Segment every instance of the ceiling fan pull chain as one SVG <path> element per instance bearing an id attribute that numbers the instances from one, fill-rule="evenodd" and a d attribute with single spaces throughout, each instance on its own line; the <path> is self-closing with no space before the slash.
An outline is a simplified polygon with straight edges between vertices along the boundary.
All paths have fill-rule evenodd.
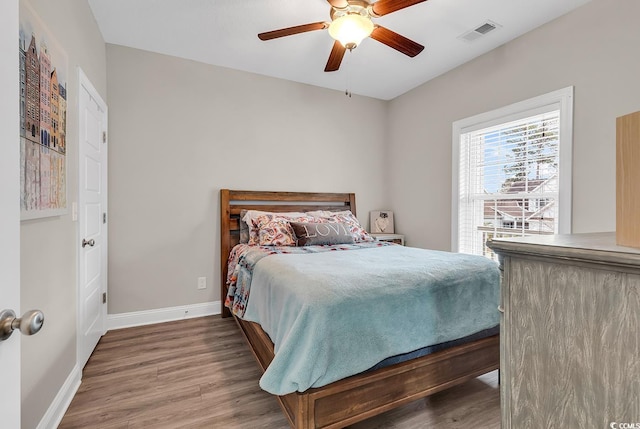
<path id="1" fill-rule="evenodd" d="M 350 56 L 349 54 L 345 64 L 346 80 L 346 86 L 345 95 L 350 98 L 352 97 L 352 93 L 349 89 L 350 83 Z M 348 51 L 351 52 L 351 50 Z"/>

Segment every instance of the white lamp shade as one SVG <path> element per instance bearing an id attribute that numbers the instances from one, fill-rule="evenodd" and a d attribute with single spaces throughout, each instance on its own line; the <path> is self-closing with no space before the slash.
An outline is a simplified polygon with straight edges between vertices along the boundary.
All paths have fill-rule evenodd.
<path id="1" fill-rule="evenodd" d="M 359 45 L 362 40 L 370 35 L 374 28 L 373 22 L 367 17 L 356 14 L 347 14 L 332 21 L 328 30 L 331 37 L 340 42 L 343 46 L 352 45 L 352 47 Z"/>

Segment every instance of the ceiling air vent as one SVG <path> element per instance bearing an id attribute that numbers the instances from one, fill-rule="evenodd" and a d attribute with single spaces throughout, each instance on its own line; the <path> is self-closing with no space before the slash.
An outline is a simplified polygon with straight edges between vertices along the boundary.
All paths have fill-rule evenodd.
<path id="1" fill-rule="evenodd" d="M 486 22 L 478 26 L 474 29 L 466 32 L 460 36 L 458 38 L 463 40 L 467 42 L 472 42 L 478 39 L 492 31 L 502 26 L 494 22 L 490 21 L 486 21 Z"/>

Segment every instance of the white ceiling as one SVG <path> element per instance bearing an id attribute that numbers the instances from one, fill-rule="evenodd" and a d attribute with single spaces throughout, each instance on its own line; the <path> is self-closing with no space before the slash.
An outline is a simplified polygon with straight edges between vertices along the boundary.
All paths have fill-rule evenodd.
<path id="1" fill-rule="evenodd" d="M 454 68 L 584 4 L 590 0 L 430 0 L 378 18 L 374 22 L 424 45 L 426 50 L 414 58 L 410 58 L 372 39 L 366 39 L 352 52 L 346 53 L 339 71 L 327 73 L 323 71 L 333 44 L 326 29 L 265 41 L 258 40 L 257 33 L 329 19 L 330 7 L 326 0 L 88 0 L 106 42 L 174 56 L 211 64 L 323 87 L 386 100 L 394 98 L 447 71 Z M 488 21 L 502 26 L 472 43 L 461 40 L 460 36 Z"/>

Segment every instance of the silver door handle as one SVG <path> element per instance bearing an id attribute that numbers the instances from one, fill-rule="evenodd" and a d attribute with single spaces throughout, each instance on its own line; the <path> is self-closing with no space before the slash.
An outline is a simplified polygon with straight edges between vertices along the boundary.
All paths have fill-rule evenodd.
<path id="1" fill-rule="evenodd" d="M 95 240 L 93 239 L 88 240 L 84 239 L 82 241 L 82 246 L 83 248 L 87 246 L 93 247 L 95 244 Z"/>
<path id="2" fill-rule="evenodd" d="M 499 307 L 497 308 L 500 313 L 504 313 L 504 309 L 502 305 L 499 305 L 501 306 L 497 306 Z"/>
<path id="3" fill-rule="evenodd" d="M 42 311 L 38 310 L 32 310 L 25 312 L 21 318 L 17 318 L 15 312 L 12 310 L 3 310 L 0 314 L 0 341 L 3 341 L 9 338 L 12 334 L 14 330 L 18 329 L 23 335 L 32 335 L 40 331 L 44 322 L 44 315 Z"/>

